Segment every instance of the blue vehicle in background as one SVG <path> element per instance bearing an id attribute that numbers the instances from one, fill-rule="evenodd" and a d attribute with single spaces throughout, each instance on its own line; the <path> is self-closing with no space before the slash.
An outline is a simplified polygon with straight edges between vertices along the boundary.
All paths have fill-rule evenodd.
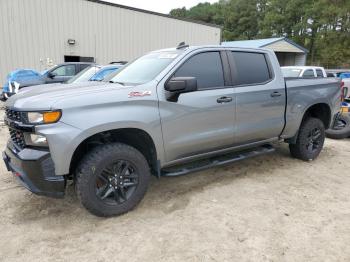
<path id="1" fill-rule="evenodd" d="M 105 81 L 115 75 L 113 74 L 115 73 L 125 65 L 123 64 L 114 64 L 112 65 L 102 66 L 98 65 L 94 65 L 85 69 L 75 76 L 66 82 L 67 84 L 78 83 L 86 82 L 91 81 Z"/>
<path id="2" fill-rule="evenodd" d="M 97 72 L 91 77 L 89 81 L 103 81 L 111 75 L 116 72 L 122 67 L 123 67 L 123 64 L 113 64 L 111 65 L 104 66 Z"/>
<path id="3" fill-rule="evenodd" d="M 30 69 L 20 69 L 12 72 L 7 75 L 6 81 L 3 86 L 1 97 L 2 99 L 0 100 L 5 100 L 12 95 L 18 92 L 19 87 L 23 87 L 42 84 L 45 82 L 41 79 L 41 74 L 38 72 L 34 70 Z"/>
<path id="4" fill-rule="evenodd" d="M 1 95 L 1 100 L 5 100 L 9 97 L 17 93 L 19 89 L 26 87 L 40 85 L 44 84 L 61 83 L 65 82 L 89 66 L 93 65 L 93 63 L 83 62 L 76 62 L 72 63 L 63 63 L 55 66 L 46 71 L 42 74 L 34 70 L 30 69 L 22 69 L 16 70 L 10 73 L 7 77 L 6 82 L 3 87 Z"/>

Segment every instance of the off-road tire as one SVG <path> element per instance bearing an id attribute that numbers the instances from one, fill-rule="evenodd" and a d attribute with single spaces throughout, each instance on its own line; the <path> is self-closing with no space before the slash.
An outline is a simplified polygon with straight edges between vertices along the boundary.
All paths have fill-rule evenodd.
<path id="1" fill-rule="evenodd" d="M 326 130 L 326 136 L 327 138 L 336 139 L 342 139 L 346 138 L 350 136 L 350 116 L 347 114 L 340 114 L 338 117 L 337 121 L 342 121 L 344 126 L 343 126 L 340 128 L 335 127 L 331 129 Z"/>
<path id="2" fill-rule="evenodd" d="M 321 151 L 322 150 L 325 138 L 325 128 L 323 122 L 317 118 L 310 117 L 305 119 L 304 119 L 300 127 L 298 134 L 297 139 L 295 144 L 289 144 L 290 154 L 291 152 L 292 157 L 307 161 L 313 160 L 317 158 Z M 317 140 L 318 146 L 315 150 L 308 150 L 310 143 L 310 134 L 315 130 L 319 130 L 319 136 Z"/>
<path id="3" fill-rule="evenodd" d="M 137 149 L 122 143 L 113 143 L 96 147 L 85 156 L 77 167 L 75 181 L 75 186 L 77 195 L 81 203 L 88 211 L 97 216 L 106 217 L 120 215 L 133 209 L 143 198 L 147 190 L 150 179 L 150 171 L 149 166 L 145 158 Z M 136 188 L 129 199 L 122 203 L 117 205 L 108 204 L 99 199 L 96 193 L 96 179 L 108 165 L 119 159 L 128 161 L 134 165 L 138 173 L 138 183 Z"/>

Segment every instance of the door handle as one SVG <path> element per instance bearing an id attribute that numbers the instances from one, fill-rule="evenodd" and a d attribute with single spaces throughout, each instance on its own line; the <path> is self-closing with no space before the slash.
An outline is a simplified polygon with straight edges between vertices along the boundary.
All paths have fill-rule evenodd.
<path id="1" fill-rule="evenodd" d="M 232 97 L 228 97 L 224 96 L 222 97 L 221 97 L 217 99 L 217 103 L 227 103 L 232 101 L 233 100 Z"/>
<path id="2" fill-rule="evenodd" d="M 282 95 L 281 93 L 277 92 L 273 92 L 272 94 L 271 92 L 271 97 L 278 97 Z"/>

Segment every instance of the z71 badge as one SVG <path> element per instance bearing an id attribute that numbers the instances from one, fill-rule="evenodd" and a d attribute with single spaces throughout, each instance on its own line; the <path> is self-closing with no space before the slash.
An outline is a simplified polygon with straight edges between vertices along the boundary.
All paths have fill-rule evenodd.
<path id="1" fill-rule="evenodd" d="M 151 91 L 145 91 L 141 92 L 130 92 L 128 95 L 129 98 L 136 97 L 150 96 L 151 95 Z"/>

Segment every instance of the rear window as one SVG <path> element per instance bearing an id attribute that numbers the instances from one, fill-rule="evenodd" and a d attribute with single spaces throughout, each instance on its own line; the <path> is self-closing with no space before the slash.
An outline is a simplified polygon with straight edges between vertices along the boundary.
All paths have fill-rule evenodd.
<path id="1" fill-rule="evenodd" d="M 312 69 L 310 69 L 306 70 L 303 74 L 303 78 L 304 77 L 310 78 L 311 76 L 311 78 L 314 77 L 314 73 Z"/>
<path id="2" fill-rule="evenodd" d="M 322 70 L 318 69 L 316 69 L 316 71 L 317 77 L 322 78 L 323 77 L 323 73 Z"/>
<path id="3" fill-rule="evenodd" d="M 271 77 L 266 59 L 264 54 L 260 53 L 238 52 L 232 52 L 235 65 L 237 76 L 236 82 L 238 85 L 242 85 L 261 84 L 270 81 Z"/>
<path id="4" fill-rule="evenodd" d="M 301 72 L 301 69 L 289 68 L 282 68 L 282 73 L 284 77 L 299 77 Z"/>

